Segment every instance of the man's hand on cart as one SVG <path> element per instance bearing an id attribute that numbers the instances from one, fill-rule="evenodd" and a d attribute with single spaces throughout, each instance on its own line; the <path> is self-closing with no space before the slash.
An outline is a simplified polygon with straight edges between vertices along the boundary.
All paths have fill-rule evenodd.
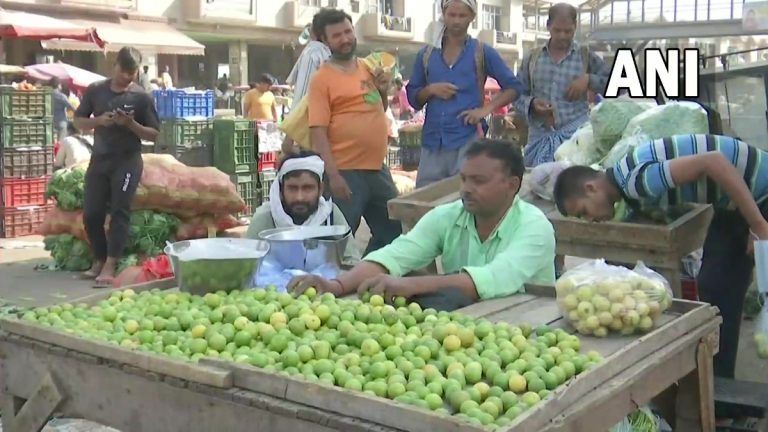
<path id="1" fill-rule="evenodd" d="M 338 280 L 328 280 L 316 275 L 309 274 L 305 275 L 297 276 L 291 279 L 287 286 L 287 291 L 297 296 L 298 296 L 304 293 L 310 288 L 314 288 L 318 294 L 331 293 L 337 296 L 343 295 L 343 288 Z"/>
<path id="2" fill-rule="evenodd" d="M 373 295 L 377 294 L 383 297 L 388 304 L 393 304 L 397 297 L 401 297 L 408 298 L 414 295 L 412 288 L 404 278 L 389 276 L 391 275 L 382 274 L 366 280 L 357 289 L 359 295 L 366 293 Z"/>

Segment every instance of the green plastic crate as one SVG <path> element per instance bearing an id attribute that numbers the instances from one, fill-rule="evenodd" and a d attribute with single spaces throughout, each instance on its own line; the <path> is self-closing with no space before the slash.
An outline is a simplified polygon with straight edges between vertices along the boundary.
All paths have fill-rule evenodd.
<path id="1" fill-rule="evenodd" d="M 181 147 L 187 148 L 204 147 L 210 147 L 212 143 L 213 134 L 213 121 L 208 119 L 198 120 L 191 120 L 175 119 L 161 122 L 157 145 L 162 148 L 168 148 L 173 153 L 176 148 Z"/>
<path id="2" fill-rule="evenodd" d="M 217 119 L 213 121 L 214 147 L 214 155 L 213 160 L 214 166 L 223 172 L 230 174 L 245 173 L 253 173 L 257 171 L 257 163 L 255 139 L 256 122 L 245 119 Z"/>
<path id="3" fill-rule="evenodd" d="M 261 204 L 261 198 L 258 187 L 258 177 L 254 174 L 238 174 L 230 176 L 230 180 L 236 187 L 237 192 L 243 199 L 246 205 L 244 212 L 237 215 L 239 217 L 245 216 L 250 217 Z"/>
<path id="4" fill-rule="evenodd" d="M 17 90 L 7 86 L 0 86 L 0 117 L 4 118 L 27 119 L 43 119 L 52 118 L 52 88 L 43 88 L 35 90 Z"/>
<path id="5" fill-rule="evenodd" d="M 272 170 L 267 170 L 259 173 L 259 185 L 261 193 L 262 201 L 265 202 L 269 201 L 270 189 L 272 184 L 276 178 L 276 171 Z"/>
<path id="6" fill-rule="evenodd" d="M 0 128 L 2 136 L 2 141 L 0 144 L 0 148 L 12 148 L 49 147 L 54 145 L 53 123 L 51 119 L 43 120 L 13 119 L 3 119 Z"/>

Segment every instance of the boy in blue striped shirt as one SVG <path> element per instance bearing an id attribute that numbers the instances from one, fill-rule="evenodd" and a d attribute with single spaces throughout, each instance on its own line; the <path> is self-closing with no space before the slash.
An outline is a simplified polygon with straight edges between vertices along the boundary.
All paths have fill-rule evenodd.
<path id="1" fill-rule="evenodd" d="M 717 306 L 723 317 L 719 352 L 715 358 L 715 375 L 733 379 L 745 293 L 751 283 L 754 261 L 750 247 L 755 239 L 768 240 L 768 153 L 734 138 L 715 135 L 678 135 L 647 142 L 637 147 L 612 167 L 603 172 L 584 166 L 569 167 L 559 175 L 554 190 L 556 205 L 563 215 L 583 218 L 594 221 L 611 220 L 614 216 L 614 205 L 622 201 L 631 209 L 641 214 L 656 210 L 664 210 L 686 203 L 711 204 L 716 210 L 705 241 L 702 265 L 698 278 L 700 299 Z"/>

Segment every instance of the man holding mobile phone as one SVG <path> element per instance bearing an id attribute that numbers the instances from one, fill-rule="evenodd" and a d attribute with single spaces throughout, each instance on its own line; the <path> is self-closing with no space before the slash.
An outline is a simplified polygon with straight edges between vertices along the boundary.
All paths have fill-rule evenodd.
<path id="1" fill-rule="evenodd" d="M 92 84 L 86 91 L 76 112 L 74 122 L 79 130 L 95 130 L 93 151 L 86 174 L 83 220 L 94 258 L 91 269 L 83 275 L 87 278 L 95 278 L 94 288 L 103 288 L 112 286 L 118 262 L 122 255 L 129 236 L 131 202 L 136 192 L 143 171 L 141 140 L 155 141 L 158 135 L 159 119 L 152 98 L 143 88 L 134 83 L 142 58 L 140 52 L 131 47 L 124 47 L 118 52 L 112 78 Z M 110 216 L 109 233 L 105 232 L 104 226 L 108 209 Z"/>

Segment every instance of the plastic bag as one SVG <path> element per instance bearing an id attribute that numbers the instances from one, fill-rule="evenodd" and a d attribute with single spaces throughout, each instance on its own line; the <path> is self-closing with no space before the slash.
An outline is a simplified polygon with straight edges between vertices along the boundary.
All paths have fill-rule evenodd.
<path id="1" fill-rule="evenodd" d="M 633 270 L 624 267 L 608 265 L 603 259 L 587 262 L 568 271 L 559 278 L 556 283 L 557 302 L 564 317 L 580 334 L 606 337 L 610 331 L 628 335 L 652 330 L 661 315 L 671 304 L 673 294 L 667 281 L 657 273 L 649 269 L 640 261 Z"/>
<path id="2" fill-rule="evenodd" d="M 287 286 L 291 279 L 297 276 L 312 274 L 328 279 L 337 278 L 341 271 L 335 266 L 331 264 L 325 264 L 315 269 L 308 273 L 300 270 L 292 269 L 285 269 L 276 263 L 270 260 L 265 260 L 258 271 L 252 279 L 251 286 L 256 287 L 276 286 L 278 292 L 282 293 L 287 291 Z"/>
<path id="3" fill-rule="evenodd" d="M 139 266 L 132 266 L 127 268 L 120 272 L 113 282 L 113 286 L 116 288 L 123 286 L 139 284 L 161 279 L 172 278 L 174 275 L 172 271 L 170 261 L 166 255 L 160 255 L 154 258 L 146 260 Z"/>
<path id="4" fill-rule="evenodd" d="M 590 113 L 590 122 L 593 128 L 595 141 L 602 153 L 601 157 L 609 152 L 612 147 L 621 139 L 627 126 L 634 117 L 642 113 L 655 105 L 654 103 L 644 102 L 631 99 L 627 97 L 621 97 L 613 99 L 605 100 L 598 104 Z"/>
<path id="5" fill-rule="evenodd" d="M 690 102 L 669 102 L 669 103 L 652 108 L 632 118 L 626 126 L 622 138 L 626 138 L 634 136 L 639 136 L 646 140 L 654 140 L 681 134 L 709 134 L 709 124 L 706 111 L 697 104 Z"/>
<path id="6" fill-rule="evenodd" d="M 187 217 L 205 214 L 235 214 L 243 211 L 246 207 L 243 198 L 238 195 L 235 184 L 230 180 L 229 176 L 216 168 L 208 167 L 188 167 L 169 155 L 144 154 L 144 168 L 140 183 L 133 201 L 133 209 L 148 209 L 172 214 L 183 217 Z"/>
<path id="7" fill-rule="evenodd" d="M 299 103 L 283 120 L 279 127 L 280 131 L 292 139 L 303 149 L 311 149 L 310 134 L 308 111 L 309 104 L 307 95 L 301 99 Z"/>
<path id="8" fill-rule="evenodd" d="M 647 407 L 642 407 L 623 419 L 622 421 L 612 427 L 608 432 L 659 432 L 661 429 L 661 419 L 657 416 Z"/>
<path id="9" fill-rule="evenodd" d="M 555 182 L 559 174 L 565 169 L 571 165 L 566 160 L 561 162 L 550 162 L 539 165 L 532 169 L 531 173 L 527 176 L 531 191 L 539 197 L 549 201 L 554 201 L 553 192 Z"/>
<path id="10" fill-rule="evenodd" d="M 562 143 L 555 152 L 555 161 L 564 162 L 566 161 L 576 165 L 589 165 L 600 160 L 602 156 L 600 154 L 594 137 L 592 125 L 587 123 L 576 131 L 570 138 Z"/>
<path id="11" fill-rule="evenodd" d="M 241 225 L 232 215 L 221 215 L 217 217 L 210 215 L 202 215 L 183 220 L 175 232 L 175 240 L 180 241 L 208 237 L 209 228 L 213 228 L 217 235 L 230 229 Z M 39 229 L 39 233 L 44 236 L 51 236 L 65 234 L 69 234 L 83 241 L 88 241 L 84 226 L 82 210 L 74 211 L 64 211 L 54 206 L 47 214 Z M 108 214 L 105 221 L 105 229 L 108 229 L 110 219 Z M 160 239 L 161 241 L 174 239 Z"/>
<path id="12" fill-rule="evenodd" d="M 650 138 L 645 135 L 634 135 L 623 138 L 616 143 L 604 158 L 600 161 L 600 165 L 604 168 L 611 168 L 622 159 L 633 151 L 638 146 L 650 140 Z"/>
<path id="13" fill-rule="evenodd" d="M 65 234 L 69 234 L 82 241 L 87 241 L 87 236 L 85 232 L 82 216 L 82 210 L 74 211 L 64 211 L 57 207 L 53 207 L 47 212 L 43 221 L 38 230 L 39 234 L 45 236 L 52 236 Z"/>

